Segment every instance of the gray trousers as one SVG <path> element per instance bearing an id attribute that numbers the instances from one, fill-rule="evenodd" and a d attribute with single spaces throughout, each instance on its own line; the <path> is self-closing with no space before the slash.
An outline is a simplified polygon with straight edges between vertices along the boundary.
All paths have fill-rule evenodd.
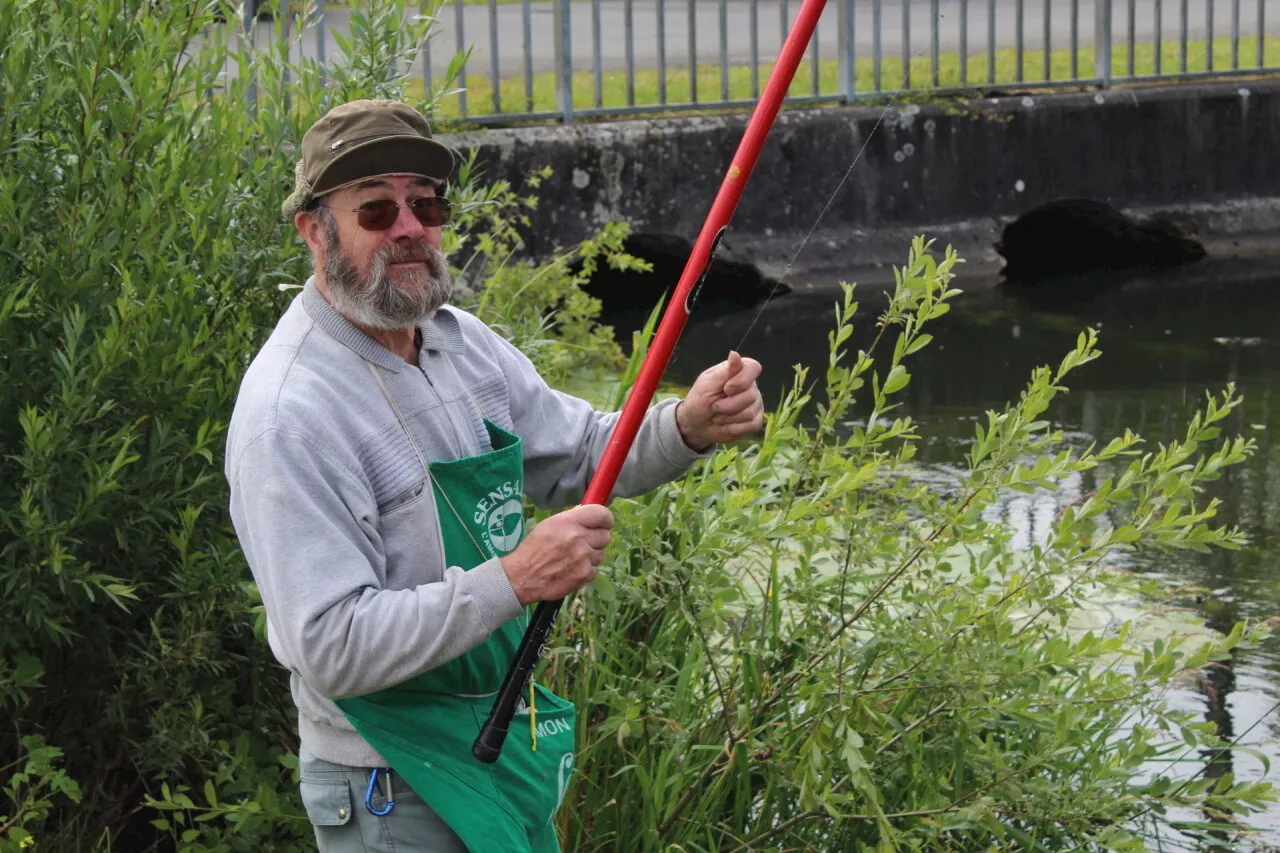
<path id="1" fill-rule="evenodd" d="M 319 853 L 467 853 L 467 849 L 455 832 L 393 771 L 390 776 L 390 792 L 395 805 L 388 814 L 379 816 L 370 811 L 385 811 L 387 804 L 388 783 L 386 771 L 380 769 L 372 796 L 366 805 L 372 768 L 358 768 L 333 763 L 319 759 L 304 749 L 300 755 L 300 791 L 304 807 L 315 834 Z"/>

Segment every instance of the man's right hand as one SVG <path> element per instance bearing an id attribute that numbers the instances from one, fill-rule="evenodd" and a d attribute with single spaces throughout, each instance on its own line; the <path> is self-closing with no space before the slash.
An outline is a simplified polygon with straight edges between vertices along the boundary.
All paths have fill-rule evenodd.
<path id="1" fill-rule="evenodd" d="M 612 542 L 610 530 L 614 522 L 612 513 L 605 506 L 591 504 L 578 506 L 551 516 L 537 524 L 520 545 L 500 561 L 522 606 L 538 601 L 560 599 L 583 587 L 595 577 L 598 565 L 603 561 L 605 548 Z"/>

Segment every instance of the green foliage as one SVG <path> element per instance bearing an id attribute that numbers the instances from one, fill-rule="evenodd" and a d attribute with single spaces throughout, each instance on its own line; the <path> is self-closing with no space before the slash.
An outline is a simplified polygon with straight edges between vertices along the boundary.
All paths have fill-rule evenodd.
<path id="1" fill-rule="evenodd" d="M 581 289 L 603 262 L 617 269 L 648 271 L 652 265 L 625 253 L 622 245 L 629 231 L 625 223 L 608 222 L 597 236 L 536 263 L 515 258 L 523 245 L 519 230 L 530 225 L 524 210 L 536 206 L 536 196 L 521 197 L 504 181 L 495 181 L 484 188 L 474 187 L 460 211 L 469 217 L 469 227 L 449 230 L 445 248 L 453 257 L 465 257 L 459 277 L 464 289 L 454 302 L 478 315 L 530 357 L 550 384 L 562 386 L 584 377 L 597 382 L 604 371 L 620 367 L 625 361 L 611 329 L 596 322 L 601 304 Z M 549 166 L 529 176 L 529 188 L 534 191 L 550 174 Z M 473 162 L 467 161 L 459 172 L 464 186 L 475 180 Z M 468 293 L 471 282 L 482 283 Z"/>
<path id="2" fill-rule="evenodd" d="M 22 756 L 19 760 L 20 769 L 10 775 L 2 790 L 13 813 L 5 815 L 0 830 L 6 830 L 5 836 L 0 839 L 0 849 L 21 849 L 34 845 L 34 838 L 26 827 L 39 824 L 53 808 L 53 796 L 59 796 L 77 804 L 83 799 L 78 784 L 56 765 L 62 754 L 60 749 L 46 745 L 41 736 L 31 735 L 21 739 Z"/>
<path id="3" fill-rule="evenodd" d="M 285 153 L 268 141 L 295 135 L 303 116 L 243 110 L 244 82 L 232 83 L 230 98 L 210 98 L 220 66 L 211 61 L 181 62 L 182 52 L 209 21 L 210 11 L 196 3 L 45 4 L 8 0 L 0 4 L 0 40 L 6 45 L 0 89 L 0 141 L 8 163 L 0 188 L 4 298 L 0 308 L 0 448 L 0 584 L 0 659 L 11 662 L 0 686 L 6 729 L 0 736 L 0 766 L 26 753 L 33 768 L 10 799 L 18 804 L 6 842 L 62 851 L 115 835 L 136 838 L 147 817 L 136 810 L 154 779 L 204 775 L 231 742 L 252 730 L 240 772 L 262 774 L 288 746 L 279 672 L 267 667 L 244 614 L 253 603 L 225 516 L 224 488 L 216 457 L 239 375 L 280 301 L 274 283 L 290 276 L 303 255 L 286 236 L 272 189 L 289 170 Z"/>
<path id="4" fill-rule="evenodd" d="M 1135 619 L 1101 634 L 1079 629 L 1072 618 L 1093 604 L 1130 601 L 1161 592 L 1113 569 L 1118 553 L 1137 548 L 1192 549 L 1239 546 L 1239 531 L 1209 527 L 1217 502 L 1198 503 L 1197 487 L 1247 457 L 1251 442 L 1219 439 L 1219 422 L 1240 402 L 1231 389 L 1208 399 L 1181 442 L 1148 451 L 1132 433 L 1101 448 L 1070 449 L 1043 416 L 1073 370 L 1099 356 L 1096 332 L 1087 329 L 1058 365 L 1036 368 L 1020 398 L 977 426 L 966 469 L 940 488 L 913 465 L 915 424 L 897 413 L 912 355 L 930 344 L 927 324 L 948 311 L 955 254 L 938 259 L 917 239 L 869 348 L 850 353 L 854 288 L 836 306 L 830 360 L 816 388 L 798 366 L 793 389 L 769 416 L 763 440 L 724 449 L 691 476 L 639 499 L 614 502 L 621 538 L 597 580 L 568 606 L 546 676 L 577 703 L 588 721 L 579 733 L 579 777 L 562 818 L 567 850 L 1025 850 L 1140 849 L 1151 818 L 1178 804 L 1219 816 L 1186 832 L 1234 831 L 1228 822 L 1275 799 L 1270 785 L 1211 778 L 1177 785 L 1166 762 L 1201 747 L 1219 748 L 1211 728 L 1165 705 L 1168 689 L 1257 634 L 1241 625 L 1229 636 L 1180 631 Z M 1061 513 L 1047 537 L 1022 552 L 1010 547 L 1010 531 L 985 519 L 984 510 L 1009 491 L 1053 490 L 1062 478 L 1080 472 L 1097 478 L 1095 493 Z"/>
<path id="5" fill-rule="evenodd" d="M 307 850 L 310 834 L 296 799 L 294 714 L 287 684 L 266 647 L 261 608 L 229 523 L 221 459 L 225 429 L 241 374 L 310 267 L 310 255 L 278 210 L 292 183 L 296 140 L 330 106 L 357 97 L 403 97 L 404 65 L 436 23 L 404 0 L 378 0 L 353 10 L 343 65 L 289 59 L 298 20 L 275 20 L 276 37 L 254 48 L 232 44 L 232 4 L 111 0 L 87 5 L 0 0 L 0 144 L 7 166 L 0 180 L 0 275 L 0 520 L 0 717 L 12 722 L 0 731 L 0 852 L 35 845 L 47 850 L 177 848 L 192 851 Z M 507 330 L 557 376 L 589 363 L 606 368 L 622 359 L 607 332 L 589 322 L 598 306 L 577 291 L 583 261 L 624 263 L 617 227 L 535 270 L 511 262 L 527 198 L 500 184 L 481 186 L 470 163 L 450 192 L 458 211 L 445 248 L 462 262 L 458 278 L 483 288 L 479 308 L 500 294 L 529 309 Z M 445 88 L 414 104 L 431 114 Z"/>
<path id="6" fill-rule="evenodd" d="M 0 298 L 0 689 L 0 784 L 0 850 L 30 846 L 69 851 L 114 843 L 139 850 L 156 842 L 191 850 L 282 850 L 307 835 L 293 794 L 293 713 L 287 687 L 251 615 L 258 602 L 228 522 L 220 458 L 226 423 L 242 372 L 285 305 L 279 286 L 305 278 L 311 260 L 278 209 L 293 180 L 294 141 L 328 107 L 351 98 L 400 95 L 400 61 L 422 43 L 430 18 L 403 23 L 412 6 L 403 2 L 368 3 L 352 15 L 350 64 L 322 71 L 313 63 L 288 63 L 285 38 L 232 55 L 212 4 L 198 2 L 58 4 L 0 0 L 0 146 L 7 164 L 0 182 L 0 271 L 6 284 Z M 485 203 L 513 204 L 508 193 L 468 185 L 455 188 L 461 233 L 480 233 Z M 201 812 L 183 799 L 201 792 Z"/>
<path id="7" fill-rule="evenodd" d="M 915 425 L 896 411 L 913 354 L 930 344 L 927 322 L 947 311 L 953 254 L 940 261 L 914 245 L 874 347 L 850 354 L 852 290 L 838 306 L 821 400 L 814 399 L 803 368 L 760 439 L 723 450 L 685 480 L 616 505 L 621 535 L 606 572 L 567 609 L 548 676 L 583 709 L 581 775 L 563 813 L 567 849 L 950 849 L 1005 847 L 1066 850 L 1080 843 L 1126 850 L 1123 819 L 1177 803 L 1235 816 L 1272 796 L 1268 787 L 1202 779 L 1184 787 L 1138 769 L 1212 740 L 1210 732 L 1160 705 L 1161 690 L 1253 636 L 1153 638 L 1151 627 L 1101 636 L 1079 631 L 1072 614 L 1099 595 L 1134 595 L 1133 582 L 1105 570 L 1118 549 L 1234 547 L 1239 534 L 1209 527 L 1216 506 L 1198 502 L 1196 487 L 1253 450 L 1237 439 L 1212 447 L 1235 394 L 1211 398 L 1183 441 L 1148 452 L 1137 435 L 1082 453 L 1065 450 L 1042 416 L 1071 370 L 1098 355 L 1091 331 L 1057 368 L 1036 370 L 1022 398 L 977 430 L 968 471 L 941 490 L 921 480 L 912 465 Z M 295 139 L 331 105 L 358 96 L 402 96 L 404 62 L 435 23 L 404 0 L 376 0 L 353 11 L 348 64 L 322 69 L 287 52 L 293 25 L 256 49 L 230 51 L 229 4 L 111 0 L 87 4 L 0 0 L 0 219 L 0 614 L 0 850 L 303 851 L 312 845 L 297 799 L 294 715 L 287 684 L 265 645 L 261 608 L 227 518 L 221 447 L 240 376 L 311 265 L 304 247 L 278 209 L 292 182 Z M 623 252 L 621 225 L 537 265 L 517 259 L 524 213 L 537 197 L 501 183 L 484 185 L 471 162 L 450 192 L 459 210 L 446 242 L 462 286 L 461 301 L 517 343 L 561 387 L 594 375 L 599 396 L 618 401 L 634 372 L 579 286 L 597 265 L 642 266 Z M 1046 489 L 1075 471 L 1098 477 L 1096 493 L 1063 513 L 1049 539 L 1022 553 L 981 512 L 1006 489 Z M 446 88 L 416 105 L 434 111 Z M 621 386 L 598 379 L 621 370 Z"/>

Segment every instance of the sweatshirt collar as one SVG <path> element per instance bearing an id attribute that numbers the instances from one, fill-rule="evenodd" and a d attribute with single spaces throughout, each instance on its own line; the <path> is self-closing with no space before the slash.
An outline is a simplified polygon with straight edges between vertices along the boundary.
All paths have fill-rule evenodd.
<path id="1" fill-rule="evenodd" d="M 316 288 L 314 274 L 306 280 L 302 296 L 303 306 L 313 322 L 331 336 L 365 359 L 394 372 L 399 372 L 405 365 L 404 361 L 353 324 L 337 311 Z M 423 342 L 423 349 L 436 350 L 457 354 L 462 352 L 462 334 L 457 320 L 449 306 L 442 306 L 418 326 Z"/>

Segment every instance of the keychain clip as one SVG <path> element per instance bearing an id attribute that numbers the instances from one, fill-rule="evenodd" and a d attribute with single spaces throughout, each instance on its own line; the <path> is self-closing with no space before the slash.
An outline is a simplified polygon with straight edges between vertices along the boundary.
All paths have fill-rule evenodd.
<path id="1" fill-rule="evenodd" d="M 368 811 L 375 816 L 384 816 L 390 813 L 395 805 L 391 783 L 391 770 L 386 768 L 386 806 L 380 811 L 375 809 L 372 801 L 378 775 L 380 769 L 374 768 L 371 773 L 365 799 L 365 804 Z"/>

